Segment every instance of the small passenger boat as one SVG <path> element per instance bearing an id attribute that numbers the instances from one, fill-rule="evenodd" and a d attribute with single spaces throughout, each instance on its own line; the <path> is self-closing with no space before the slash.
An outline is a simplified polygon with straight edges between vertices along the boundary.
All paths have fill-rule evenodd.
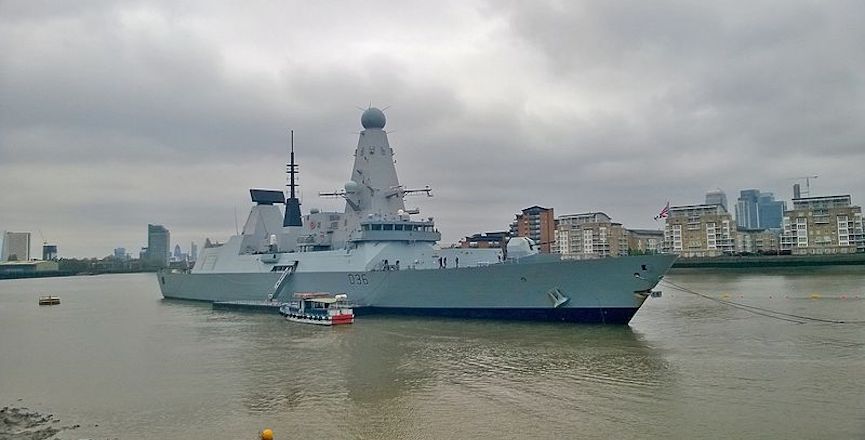
<path id="1" fill-rule="evenodd" d="M 347 301 L 347 295 L 343 294 L 334 295 L 327 293 L 295 293 L 293 301 L 280 306 L 280 314 L 290 321 L 304 323 L 329 326 L 333 325 L 350 324 L 354 322 L 353 308 Z"/>
<path id="2" fill-rule="evenodd" d="M 55 296 L 49 296 L 51 295 L 47 296 L 41 296 L 38 301 L 39 306 L 40 305 L 59 305 L 60 303 L 60 298 Z"/>

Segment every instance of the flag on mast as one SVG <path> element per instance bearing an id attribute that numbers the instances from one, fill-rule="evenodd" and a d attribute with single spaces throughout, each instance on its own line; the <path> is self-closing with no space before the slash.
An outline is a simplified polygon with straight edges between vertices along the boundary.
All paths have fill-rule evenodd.
<path id="1" fill-rule="evenodd" d="M 667 218 L 669 214 L 670 204 L 668 200 L 665 206 L 654 219 L 657 221 L 658 220 L 663 218 Z"/>

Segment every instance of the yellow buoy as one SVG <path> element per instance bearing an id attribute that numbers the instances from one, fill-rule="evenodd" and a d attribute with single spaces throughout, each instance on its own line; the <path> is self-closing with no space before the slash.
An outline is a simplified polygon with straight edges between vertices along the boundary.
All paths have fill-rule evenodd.
<path id="1" fill-rule="evenodd" d="M 821 295 L 817 293 L 813 293 L 810 295 L 810 299 L 817 299 L 821 298 Z"/>
<path id="2" fill-rule="evenodd" d="M 273 432 L 270 428 L 265 428 L 265 429 L 261 431 L 261 440 L 273 440 Z"/>

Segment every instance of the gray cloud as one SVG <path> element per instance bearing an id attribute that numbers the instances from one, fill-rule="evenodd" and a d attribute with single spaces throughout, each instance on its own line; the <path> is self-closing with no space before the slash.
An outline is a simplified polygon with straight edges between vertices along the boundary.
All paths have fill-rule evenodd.
<path id="1" fill-rule="evenodd" d="M 477 231 L 505 228 L 517 210 L 536 203 L 555 207 L 558 213 L 602 210 L 631 227 L 653 227 L 652 217 L 668 198 L 674 203 L 700 202 L 705 190 L 721 186 L 732 200 L 739 189 L 758 187 L 788 199 L 793 176 L 820 174 L 815 186 L 820 193 L 852 193 L 861 204 L 865 102 L 865 33 L 857 20 L 865 7 L 857 2 L 810 3 L 770 2 L 626 2 L 440 3 L 368 2 L 340 5 L 254 3 L 239 7 L 233 2 L 75 2 L 75 7 L 54 2 L 4 1 L 0 9 L 0 228 L 45 231 L 65 255 L 105 255 L 117 244 L 133 249 L 144 243 L 147 222 L 165 223 L 179 243 L 233 233 L 235 205 L 244 221 L 249 187 L 281 187 L 290 127 L 296 130 L 305 208 L 342 209 L 337 201 L 316 199 L 314 193 L 340 187 L 348 175 L 359 123 L 357 105 L 394 106 L 387 113 L 401 181 L 409 186 L 432 184 L 437 197 L 406 202 L 437 218 L 448 242 Z"/>

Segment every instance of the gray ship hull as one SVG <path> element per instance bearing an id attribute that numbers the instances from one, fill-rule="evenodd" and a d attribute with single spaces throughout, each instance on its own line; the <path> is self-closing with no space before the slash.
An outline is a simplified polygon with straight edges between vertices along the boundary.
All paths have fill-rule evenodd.
<path id="1" fill-rule="evenodd" d="M 676 257 L 672 255 L 649 255 L 578 261 L 550 261 L 541 257 L 523 262 L 464 268 L 351 272 L 298 272 L 288 276 L 282 296 L 286 299 L 296 292 L 325 291 L 335 293 L 346 293 L 359 315 L 376 313 L 526 320 L 545 320 L 592 323 L 626 324 L 642 305 L 649 293 L 672 264 Z M 273 292 L 280 273 L 180 273 L 162 272 L 157 275 L 164 298 L 205 301 L 262 300 Z"/>

